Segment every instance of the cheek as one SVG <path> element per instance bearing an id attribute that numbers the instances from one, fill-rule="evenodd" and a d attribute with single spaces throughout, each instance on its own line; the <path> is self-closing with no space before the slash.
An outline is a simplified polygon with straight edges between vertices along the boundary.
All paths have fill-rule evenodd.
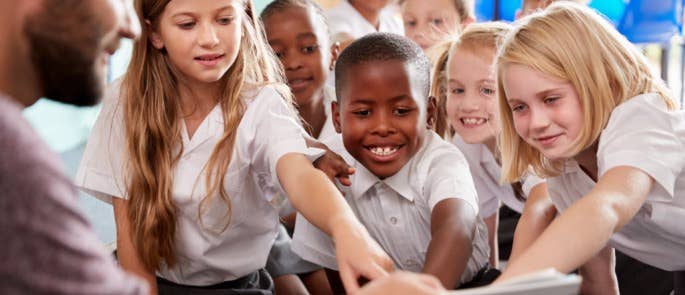
<path id="1" fill-rule="evenodd" d="M 524 117 L 520 117 L 514 116 L 513 121 L 514 128 L 517 134 L 523 138 L 526 139 L 528 134 L 528 127 L 527 129 L 528 124 L 528 120 Z"/>

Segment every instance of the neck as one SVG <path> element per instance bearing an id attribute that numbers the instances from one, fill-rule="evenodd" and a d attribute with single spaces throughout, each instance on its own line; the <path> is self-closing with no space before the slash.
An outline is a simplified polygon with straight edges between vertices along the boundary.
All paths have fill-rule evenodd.
<path id="1" fill-rule="evenodd" d="M 305 126 L 309 134 L 315 138 L 318 138 L 320 134 L 326 119 L 325 107 L 326 107 L 323 103 L 323 91 L 321 91 L 316 95 L 310 99 L 308 103 L 304 104 L 298 104 L 297 108 L 300 115 L 303 119 L 309 126 Z"/>
<path id="2" fill-rule="evenodd" d="M 358 3 L 358 1 L 367 1 L 365 0 L 357 0 L 355 1 L 350 1 L 350 4 L 377 30 L 379 29 L 379 22 L 380 10 L 373 10 L 363 6 Z"/>
<path id="3" fill-rule="evenodd" d="M 194 117 L 199 116 L 204 117 L 218 103 L 220 94 L 220 82 L 215 82 L 210 83 L 192 82 L 187 82 L 179 83 L 179 92 L 181 108 L 184 116 Z"/>
<path id="4" fill-rule="evenodd" d="M 574 157 L 574 158 L 578 163 L 583 170 L 589 176 L 595 181 L 597 181 L 598 170 L 596 152 L 597 154 L 598 144 L 594 143 Z"/>

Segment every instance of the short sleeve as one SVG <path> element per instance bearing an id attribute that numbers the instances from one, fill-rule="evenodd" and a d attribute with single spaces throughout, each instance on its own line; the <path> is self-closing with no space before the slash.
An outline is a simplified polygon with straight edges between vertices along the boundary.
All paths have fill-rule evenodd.
<path id="1" fill-rule="evenodd" d="M 685 111 L 668 111 L 661 97 L 655 94 L 644 94 L 631 99 L 618 106 L 612 113 L 609 121 L 600 138 L 597 155 L 599 172 L 600 176 L 613 168 L 620 166 L 628 166 L 637 168 L 650 175 L 661 188 L 666 191 L 668 196 L 673 197 L 678 176 L 682 173 L 685 165 L 685 147 L 683 143 L 685 136 Z"/>
<path id="2" fill-rule="evenodd" d="M 301 214 L 297 214 L 295 229 L 292 242 L 292 248 L 295 253 L 303 259 L 326 268 L 334 270 L 338 270 L 335 252 L 335 248 L 333 240 L 326 234 L 317 228 L 304 218 Z"/>
<path id="3" fill-rule="evenodd" d="M 522 190 L 527 198 L 530 194 L 533 188 L 540 184 L 546 183 L 545 179 L 538 176 L 531 171 L 527 171 L 521 178 L 520 181 L 522 185 Z"/>
<path id="4" fill-rule="evenodd" d="M 270 87 L 263 87 L 253 101 L 249 103 L 248 109 L 244 115 L 243 119 L 254 136 L 246 152 L 250 154 L 251 162 L 259 178 L 269 183 L 261 184 L 263 189 L 267 186 L 271 187 L 265 191 L 271 191 L 275 193 L 264 195 L 268 202 L 279 193 L 275 191 L 282 192 L 276 171 L 276 164 L 281 157 L 290 153 L 299 153 L 304 155 L 312 162 L 322 155 L 324 151 L 320 149 L 307 147 L 305 140 L 306 132 L 301 126 L 295 111 L 276 90 Z M 267 175 L 269 177 L 261 177 Z"/>
<path id="5" fill-rule="evenodd" d="M 78 188 L 91 195 L 106 202 L 111 203 L 111 197 L 127 198 L 124 172 L 125 170 L 123 156 L 124 158 L 125 139 L 124 135 L 122 106 L 119 99 L 121 81 L 115 81 L 107 87 L 103 101 L 102 108 L 89 137 L 85 150 L 75 177 L 75 184 Z"/>
<path id="6" fill-rule="evenodd" d="M 424 188 L 429 194 L 428 203 L 432 211 L 436 204 L 445 199 L 450 198 L 457 198 L 465 201 L 472 206 L 476 214 L 480 213 L 477 195 L 472 176 L 469 169 L 468 163 L 463 154 L 455 147 L 445 143 L 446 146 L 428 151 L 432 154 Z"/>

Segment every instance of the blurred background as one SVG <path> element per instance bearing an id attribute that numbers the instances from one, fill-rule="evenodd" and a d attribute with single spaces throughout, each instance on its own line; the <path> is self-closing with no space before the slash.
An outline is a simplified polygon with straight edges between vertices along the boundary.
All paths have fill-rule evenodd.
<path id="1" fill-rule="evenodd" d="M 660 75 L 667 82 L 675 98 L 683 105 L 683 72 L 685 57 L 682 26 L 684 17 L 683 10 L 685 0 L 593 0 L 588 4 L 603 14 L 632 42 L 642 50 L 651 62 L 654 71 Z M 89 107 L 74 107 L 43 99 L 24 111 L 25 116 L 54 151 L 60 154 L 65 164 L 66 172 L 73 177 L 80 161 L 90 130 L 98 115 L 99 106 Z M 81 194 L 80 203 L 102 242 L 109 243 L 115 241 L 115 227 L 111 206 L 94 198 Z M 499 20 L 512 21 L 521 4 L 521 0 L 475 0 L 477 21 Z M 131 41 L 126 41 L 111 59 L 108 74 L 109 81 L 116 79 L 126 71 L 132 45 Z M 339 0 L 318 0 L 322 7 L 328 8 L 336 4 Z M 259 11 L 271 1 L 268 0 L 254 0 Z"/>

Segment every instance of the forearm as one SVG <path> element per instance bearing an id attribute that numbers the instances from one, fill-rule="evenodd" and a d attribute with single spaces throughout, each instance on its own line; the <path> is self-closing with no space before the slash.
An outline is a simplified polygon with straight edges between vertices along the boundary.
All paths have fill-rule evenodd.
<path id="1" fill-rule="evenodd" d="M 601 196 L 587 196 L 577 202 L 553 221 L 547 229 L 518 257 L 509 264 L 506 271 L 497 281 L 502 281 L 515 276 L 551 267 L 561 272 L 567 273 L 579 267 L 604 247 L 613 233 L 618 223 L 618 216 L 611 206 L 601 200 Z"/>
<path id="2" fill-rule="evenodd" d="M 520 256 L 536 240 L 555 218 L 557 212 L 555 207 L 549 198 L 545 184 L 540 184 L 533 189 L 525 205 L 520 219 L 516 227 L 512 249 L 512 252 L 509 259 L 510 263 Z"/>
<path id="3" fill-rule="evenodd" d="M 123 269 L 145 280 L 149 285 L 150 294 L 158 294 L 156 278 L 154 271 L 148 269 L 144 266 L 139 258 L 138 254 L 132 243 L 130 232 L 130 224 L 127 211 L 128 201 L 122 199 L 114 198 L 113 201 L 114 212 L 117 230 L 117 258 L 120 265 Z"/>
<path id="4" fill-rule="evenodd" d="M 438 278 L 445 288 L 451 289 L 456 286 L 464 271 L 473 251 L 472 247 L 477 218 L 474 210 L 465 201 L 458 199 L 445 199 L 436 204 L 431 215 L 431 235 L 432 237 L 427 250 L 423 273 L 434 275 Z"/>
<path id="5" fill-rule="evenodd" d="M 327 234 L 334 237 L 338 228 L 351 226 L 356 228 L 361 226 L 339 191 L 324 173 L 314 168 L 310 162 L 303 156 L 298 154 L 287 154 L 280 159 L 277 165 L 277 172 L 281 183 L 295 209 L 304 216 L 307 220 Z"/>
<path id="6" fill-rule="evenodd" d="M 579 272 L 582 277 L 581 292 L 579 293 L 586 295 L 604 295 L 619 294 L 618 286 L 615 271 L 615 254 L 613 248 L 606 246 L 601 251 L 582 266 L 580 267 Z"/>
<path id="7" fill-rule="evenodd" d="M 485 218 L 485 222 L 487 227 L 488 233 L 488 239 L 490 250 L 490 265 L 494 268 L 498 268 L 499 264 L 498 265 L 499 260 L 498 243 L 498 226 L 499 212 L 495 212 L 492 216 Z"/>

